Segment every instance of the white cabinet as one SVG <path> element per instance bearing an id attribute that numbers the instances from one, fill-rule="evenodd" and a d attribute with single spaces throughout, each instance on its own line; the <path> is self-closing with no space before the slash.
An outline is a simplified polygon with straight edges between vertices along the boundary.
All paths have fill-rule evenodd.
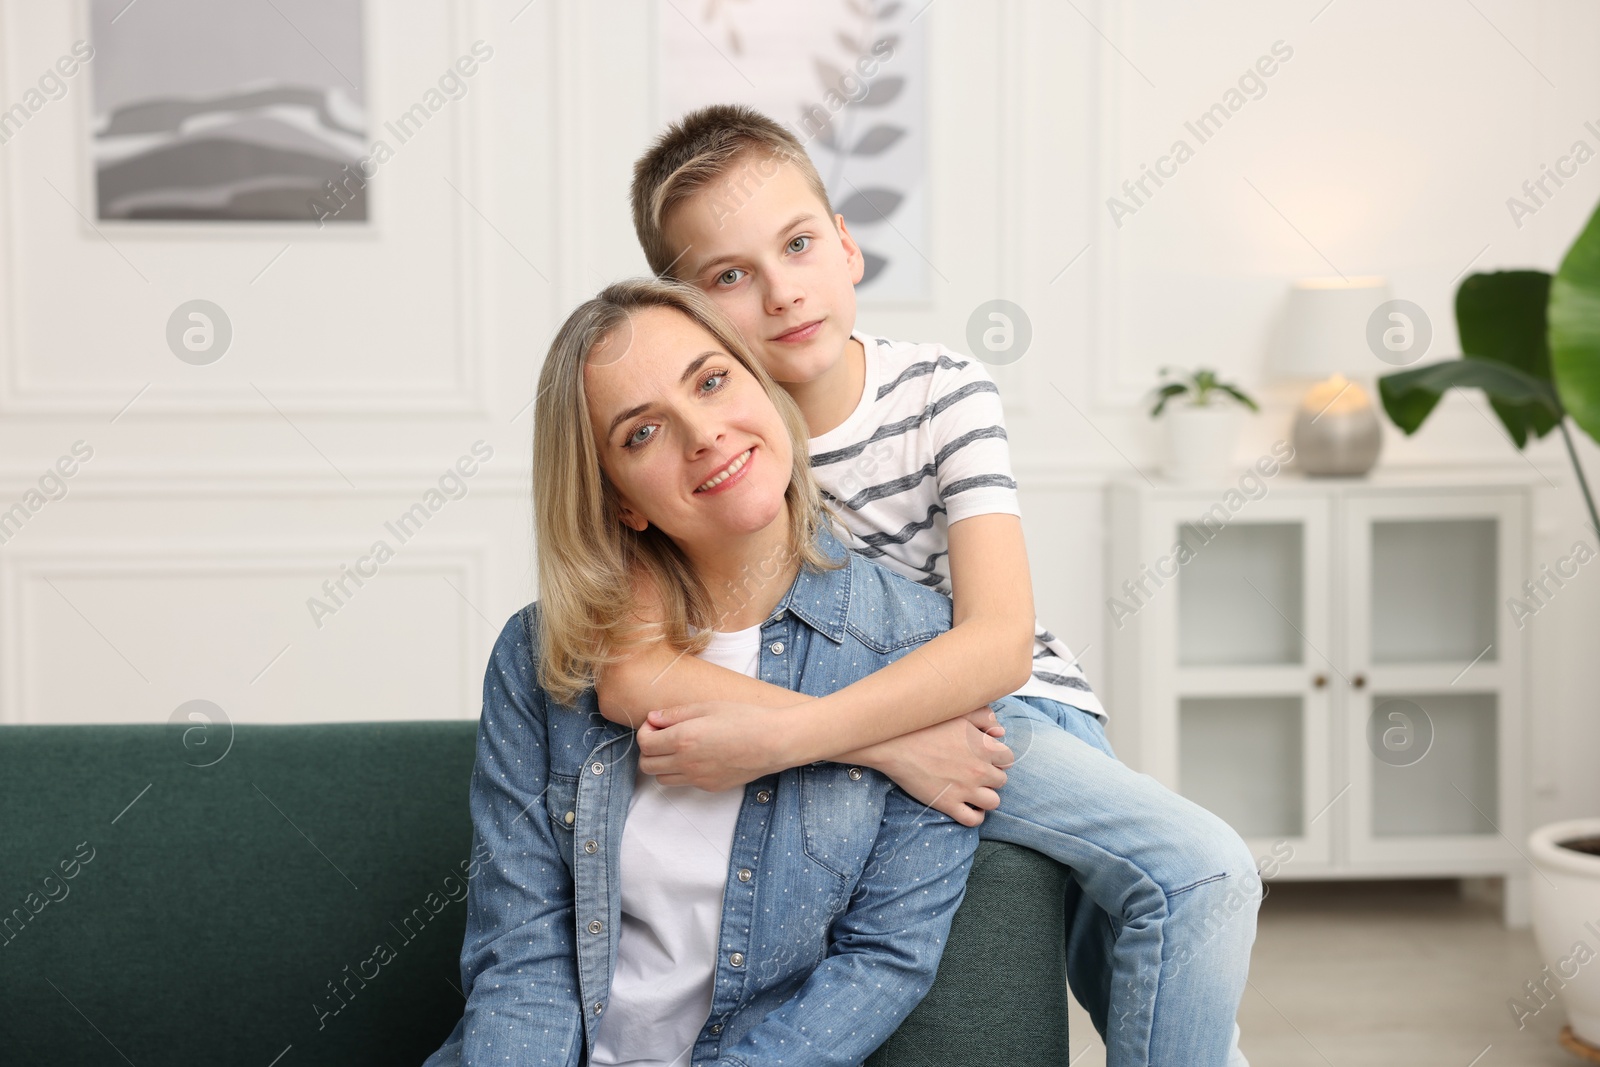
<path id="1" fill-rule="evenodd" d="M 1512 843 L 1522 838 L 1524 653 L 1507 606 L 1531 572 L 1525 557 L 1528 486 L 1519 483 L 1445 482 L 1382 476 L 1366 479 L 1305 479 L 1280 470 L 1213 487 L 1117 483 L 1110 490 L 1109 614 L 1112 738 L 1122 759 L 1222 816 L 1246 838 L 1268 878 L 1504 877 L 1506 923 L 1526 924 L 1527 866 Z"/>

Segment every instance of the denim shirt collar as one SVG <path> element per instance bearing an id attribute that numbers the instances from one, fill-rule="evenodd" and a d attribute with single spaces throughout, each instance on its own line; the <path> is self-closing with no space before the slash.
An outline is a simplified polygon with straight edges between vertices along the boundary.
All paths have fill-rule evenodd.
<path id="1" fill-rule="evenodd" d="M 831 530 L 825 517 L 818 525 L 817 543 L 823 554 L 831 559 L 843 561 L 844 566 L 830 570 L 818 570 L 806 565 L 801 566 L 787 594 L 774 613 L 774 618 L 788 611 L 836 644 L 842 643 L 846 634 L 852 591 L 852 569 L 848 549 Z"/>

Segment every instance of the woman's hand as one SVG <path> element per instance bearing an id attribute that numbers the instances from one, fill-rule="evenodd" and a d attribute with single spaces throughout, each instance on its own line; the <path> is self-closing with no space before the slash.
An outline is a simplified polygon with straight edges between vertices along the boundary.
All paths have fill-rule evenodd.
<path id="1" fill-rule="evenodd" d="M 1008 779 L 1004 769 L 1014 762 L 1013 752 L 999 739 L 1004 733 L 992 710 L 986 707 L 867 748 L 855 755 L 863 762 L 887 775 L 910 796 L 967 826 L 981 825 L 985 812 L 1000 807 L 999 790 Z"/>
<path id="2" fill-rule="evenodd" d="M 689 785 L 710 792 L 719 792 L 738 787 L 763 776 L 786 768 L 776 736 L 774 711 L 757 705 L 730 701 L 705 701 L 650 712 L 646 721 L 637 731 L 641 771 L 655 776 L 663 786 Z"/>

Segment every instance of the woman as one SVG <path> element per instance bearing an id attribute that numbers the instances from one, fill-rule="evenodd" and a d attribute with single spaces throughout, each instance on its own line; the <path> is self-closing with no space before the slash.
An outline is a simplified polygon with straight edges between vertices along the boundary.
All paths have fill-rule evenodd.
<path id="1" fill-rule="evenodd" d="M 720 314 L 697 291 L 651 280 L 613 285 L 574 312 L 557 335 L 541 374 L 536 420 L 534 491 L 541 599 L 509 620 L 490 657 L 470 800 L 476 852 L 494 852 L 471 882 L 462 968 L 465 1017 L 429 1064 L 677 1065 L 858 1064 L 897 1027 L 929 988 L 976 844 L 976 831 L 917 803 L 874 771 L 829 762 L 781 772 L 720 795 L 641 778 L 632 732 L 600 717 L 591 682 L 597 669 L 639 640 L 657 640 L 811 696 L 833 691 L 904 655 L 950 626 L 950 600 L 848 553 L 827 527 L 804 454 L 804 427 L 789 397 L 770 381 Z M 959 718 L 934 729 L 986 753 L 1004 749 L 971 722 Z M 658 591 L 643 625 L 629 576 L 646 575 Z"/>

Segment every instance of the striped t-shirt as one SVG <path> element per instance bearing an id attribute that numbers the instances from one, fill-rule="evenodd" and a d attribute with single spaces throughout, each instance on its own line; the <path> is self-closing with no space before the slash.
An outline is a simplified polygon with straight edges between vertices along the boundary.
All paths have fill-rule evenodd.
<path id="1" fill-rule="evenodd" d="M 826 499 L 842 519 L 856 551 L 913 580 L 951 596 L 948 525 L 971 516 L 994 513 L 1020 515 L 998 389 L 980 363 L 937 344 L 897 342 L 856 331 L 853 335 L 865 347 L 865 385 L 858 405 L 841 425 L 810 440 L 811 464 Z M 1090 711 L 1104 719 L 1105 713 L 1065 643 L 1036 622 L 1033 675 L 1017 694 L 1044 697 Z"/>

